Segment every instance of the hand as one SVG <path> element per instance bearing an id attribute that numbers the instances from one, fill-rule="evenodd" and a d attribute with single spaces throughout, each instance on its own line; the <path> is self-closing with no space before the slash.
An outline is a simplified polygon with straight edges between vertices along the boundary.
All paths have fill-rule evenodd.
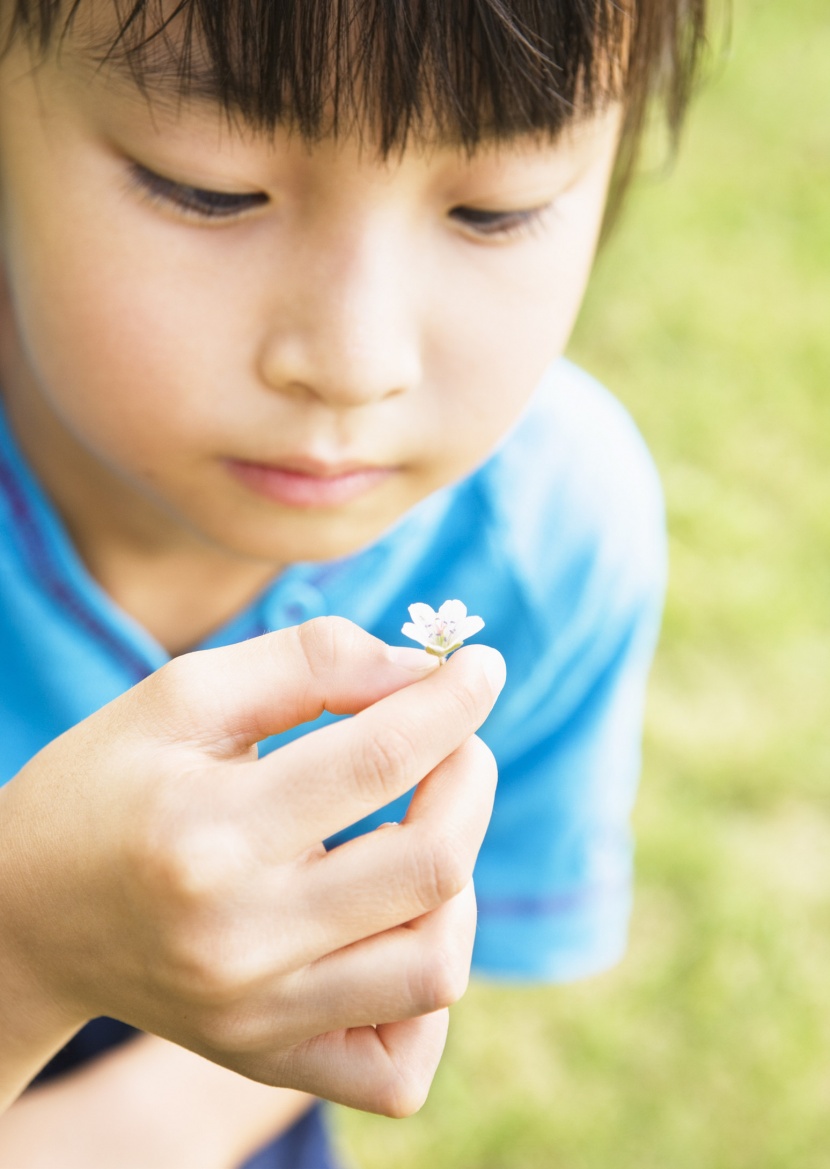
<path id="1" fill-rule="evenodd" d="M 471 873 L 491 810 L 495 779 L 493 758 L 473 733 L 490 711 L 504 676 L 500 657 L 484 647 L 466 647 L 441 668 L 424 671 L 420 651 L 394 651 L 342 619 L 324 619 L 242 644 L 181 657 L 43 749 L 0 794 L 5 829 L 2 844 L 3 949 L 20 985 L 35 985 L 51 1010 L 76 1026 L 92 1015 L 111 1014 L 262 1082 L 296 1088 L 365 1109 L 403 1116 L 421 1105 L 440 1057 L 446 1029 L 445 1008 L 466 986 L 474 927 Z M 326 853 L 321 841 L 423 781 L 404 820 Z M 323 710 L 357 714 L 257 759 L 256 742 L 317 716 Z"/>

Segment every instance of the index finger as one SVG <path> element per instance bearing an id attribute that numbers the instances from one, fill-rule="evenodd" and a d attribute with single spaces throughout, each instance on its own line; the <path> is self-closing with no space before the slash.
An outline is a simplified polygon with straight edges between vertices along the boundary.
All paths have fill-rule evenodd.
<path id="1" fill-rule="evenodd" d="M 281 847 L 297 853 L 336 833 L 409 791 L 480 728 L 492 708 L 505 681 L 504 661 L 497 651 L 485 646 L 470 646 L 455 653 L 444 666 L 423 679 L 376 702 L 350 719 L 316 730 L 249 765 L 257 774 L 255 802 L 259 815 Z"/>
<path id="2" fill-rule="evenodd" d="M 336 617 L 324 617 L 243 642 L 179 656 L 145 680 L 133 693 L 146 699 L 147 726 L 155 736 L 165 734 L 178 745 L 187 740 L 221 758 L 245 755 L 254 743 L 318 717 L 324 710 L 338 714 L 355 712 L 437 669 L 435 659 L 417 649 L 389 646 L 350 621 Z"/>

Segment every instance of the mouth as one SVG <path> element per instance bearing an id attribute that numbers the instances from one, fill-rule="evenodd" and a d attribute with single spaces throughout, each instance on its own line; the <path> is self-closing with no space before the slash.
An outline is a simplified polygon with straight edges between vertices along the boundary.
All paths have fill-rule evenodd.
<path id="1" fill-rule="evenodd" d="M 264 498 L 287 507 L 309 509 L 335 507 L 352 501 L 367 493 L 391 477 L 398 468 L 392 467 L 379 467 L 354 463 L 326 464 L 304 459 L 288 460 L 279 464 L 266 464 L 228 458 L 226 465 L 233 476 L 251 491 Z"/>

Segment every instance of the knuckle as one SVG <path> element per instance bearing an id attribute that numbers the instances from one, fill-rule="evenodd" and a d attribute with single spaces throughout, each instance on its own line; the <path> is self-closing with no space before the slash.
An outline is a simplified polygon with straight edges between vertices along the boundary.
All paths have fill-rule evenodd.
<path id="1" fill-rule="evenodd" d="M 221 1023 L 225 1025 L 226 1017 L 224 1013 L 233 1007 L 238 997 L 238 984 L 232 973 L 227 967 L 221 947 L 216 940 L 200 928 L 185 932 L 179 932 L 171 945 L 170 963 L 175 981 L 195 1008 L 206 1015 L 211 1032 Z"/>
<path id="2" fill-rule="evenodd" d="M 482 795 L 488 793 L 491 800 L 498 780 L 498 766 L 492 751 L 478 735 L 472 735 L 458 750 L 457 755 L 466 770 L 474 775 L 477 788 Z"/>
<path id="3" fill-rule="evenodd" d="M 415 746 L 404 729 L 397 726 L 384 727 L 382 734 L 363 735 L 358 741 L 355 751 L 355 759 L 353 770 L 358 787 L 372 807 L 378 806 L 377 800 L 391 790 L 398 795 L 402 784 L 406 783 L 415 757 Z"/>
<path id="4" fill-rule="evenodd" d="M 466 992 L 469 981 L 469 964 L 466 953 L 461 953 L 461 948 L 448 938 L 448 944 L 443 946 L 433 944 L 423 965 L 416 975 L 412 989 L 414 1001 L 420 1015 L 448 1007 L 457 1002 Z"/>
<path id="5" fill-rule="evenodd" d="M 489 696 L 477 675 L 458 672 L 453 678 L 447 697 L 449 709 L 445 716 L 469 727 L 472 731 L 482 724 L 490 708 Z"/>
<path id="6" fill-rule="evenodd" d="M 446 833 L 429 838 L 425 841 L 423 853 L 419 859 L 419 868 L 416 880 L 422 902 L 427 910 L 443 904 L 460 893 L 470 880 L 470 864 L 458 842 L 453 836 Z"/>
<path id="7" fill-rule="evenodd" d="M 166 877 L 175 898 L 187 905 L 199 906 L 212 904 L 237 883 L 245 867 L 244 849 L 236 831 L 228 825 L 211 823 L 201 825 L 182 834 L 166 853 Z"/>
<path id="8" fill-rule="evenodd" d="M 271 1037 L 269 1027 L 260 1014 L 237 1000 L 230 1003 L 212 1001 L 202 1004 L 204 1015 L 200 1029 L 201 1036 L 210 1049 L 218 1053 L 248 1054 L 260 1051 L 265 1047 Z"/>
<path id="9" fill-rule="evenodd" d="M 261 1028 L 258 1015 L 249 1007 L 270 971 L 255 949 L 248 949 L 233 927 L 217 929 L 213 923 L 204 923 L 188 931 L 179 934 L 171 948 L 170 968 L 177 988 L 203 1017 L 212 1043 L 225 1049 L 248 1047 L 256 1043 Z"/>
<path id="10" fill-rule="evenodd" d="M 372 1077 L 372 1097 L 371 1110 L 399 1120 L 417 1113 L 426 1101 L 444 1046 L 446 1035 L 447 1013 L 445 1009 L 423 1017 L 409 1033 L 409 1041 L 387 1048 L 382 1072 Z"/>
<path id="11" fill-rule="evenodd" d="M 145 860 L 148 874 L 168 903 L 191 908 L 209 905 L 221 897 L 224 892 L 245 869 L 244 851 L 238 834 L 230 825 L 210 823 L 176 829 L 171 825 L 157 832 L 152 840 L 145 842 Z"/>
<path id="12" fill-rule="evenodd" d="M 379 1085 L 376 1108 L 379 1113 L 393 1119 L 404 1119 L 417 1113 L 426 1102 L 432 1080 L 432 1076 L 422 1071 L 414 1069 L 395 1070 L 383 1084 Z"/>
<path id="13" fill-rule="evenodd" d="M 336 670 L 339 662 L 347 656 L 356 639 L 358 627 L 345 618 L 334 616 L 327 616 L 312 619 L 296 627 L 296 635 L 300 651 L 305 660 L 308 671 L 312 675 Z"/>
<path id="14" fill-rule="evenodd" d="M 161 978 L 203 1010 L 231 1005 L 264 975 L 263 945 L 253 945 L 244 937 L 245 919 L 228 908 L 238 904 L 238 891 L 244 887 L 247 864 L 236 833 L 221 825 L 199 826 L 178 831 L 169 823 L 151 835 L 141 832 L 142 842 L 132 844 L 134 870 L 137 880 L 134 897 L 136 913 L 146 913 L 147 903 L 156 906 L 156 956 Z"/>

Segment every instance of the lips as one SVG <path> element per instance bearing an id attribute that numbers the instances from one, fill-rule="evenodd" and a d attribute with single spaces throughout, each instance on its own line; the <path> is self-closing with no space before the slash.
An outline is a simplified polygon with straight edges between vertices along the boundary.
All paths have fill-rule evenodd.
<path id="1" fill-rule="evenodd" d="M 396 468 L 369 466 L 355 463 L 321 464 L 311 460 L 295 459 L 278 464 L 264 464 L 232 459 L 226 463 L 234 477 L 257 495 L 287 507 L 308 509 L 334 507 L 350 502 L 367 493 L 389 478 Z"/>

